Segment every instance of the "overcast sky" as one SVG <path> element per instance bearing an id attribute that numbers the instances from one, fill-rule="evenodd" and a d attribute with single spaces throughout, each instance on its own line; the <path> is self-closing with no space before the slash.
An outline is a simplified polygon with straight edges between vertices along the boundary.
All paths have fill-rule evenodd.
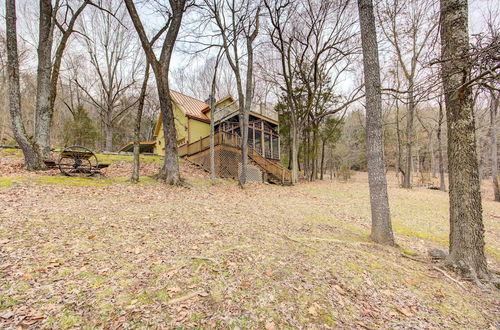
<path id="1" fill-rule="evenodd" d="M 25 42 L 31 49 L 31 58 L 24 62 L 25 66 L 23 69 L 32 71 L 36 70 L 36 48 L 38 21 L 37 23 L 38 1 L 34 0 L 17 0 L 19 40 Z M 469 2 L 469 25 L 471 34 L 480 33 L 485 27 L 485 17 L 491 9 L 496 10 L 495 18 L 500 19 L 499 0 L 473 0 Z M 204 61 L 207 57 L 207 53 L 197 55 L 194 60 L 192 56 L 188 56 L 181 51 L 189 47 L 186 43 L 179 42 L 174 53 L 171 67 L 176 68 L 180 67 L 188 69 L 195 67 Z M 139 4 L 137 6 L 144 24 L 148 30 L 155 31 L 159 29 L 165 21 L 152 6 L 145 7 Z M 184 23 L 180 34 L 181 40 L 184 36 L 185 32 L 196 14 L 192 12 L 186 14 Z M 0 31 L 4 34 L 5 28 L 4 11 L 5 2 L 0 0 L 0 9 L 2 14 L 2 18 Z M 72 45 L 76 44 L 72 41 Z"/>

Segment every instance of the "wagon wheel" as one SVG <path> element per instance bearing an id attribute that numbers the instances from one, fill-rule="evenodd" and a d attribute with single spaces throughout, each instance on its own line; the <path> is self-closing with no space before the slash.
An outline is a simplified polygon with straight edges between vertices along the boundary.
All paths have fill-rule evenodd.
<path id="1" fill-rule="evenodd" d="M 84 159 L 68 157 L 61 157 L 59 161 L 59 168 L 62 173 L 67 176 L 86 177 L 92 175 L 93 173 L 92 167 L 90 162 L 88 159 Z"/>
<path id="2" fill-rule="evenodd" d="M 61 152 L 61 156 L 58 163 L 59 168 L 62 173 L 67 176 L 86 177 L 93 175 L 94 173 L 98 171 L 98 163 L 97 158 L 94 153 L 90 150 L 86 148 L 78 146 L 72 146 L 66 148 Z"/>

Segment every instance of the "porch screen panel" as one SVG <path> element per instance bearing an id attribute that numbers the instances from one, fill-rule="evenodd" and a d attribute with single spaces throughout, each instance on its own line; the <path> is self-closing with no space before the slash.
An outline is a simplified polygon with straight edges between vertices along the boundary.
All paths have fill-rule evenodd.
<path id="1" fill-rule="evenodd" d="M 262 154 L 262 150 L 261 135 L 261 131 L 259 130 L 255 130 L 255 137 L 254 148 L 258 153 Z"/>
<path id="2" fill-rule="evenodd" d="M 249 146 L 253 147 L 254 146 L 253 133 L 254 130 L 251 128 L 249 128 L 248 133 L 248 142 Z"/>
<path id="3" fill-rule="evenodd" d="M 271 158 L 271 137 L 269 133 L 265 133 L 264 137 L 265 143 L 265 157 L 267 158 Z"/>
<path id="4" fill-rule="evenodd" d="M 273 149 L 273 153 L 272 158 L 275 159 L 279 159 L 279 137 L 275 135 L 273 135 L 272 138 Z"/>

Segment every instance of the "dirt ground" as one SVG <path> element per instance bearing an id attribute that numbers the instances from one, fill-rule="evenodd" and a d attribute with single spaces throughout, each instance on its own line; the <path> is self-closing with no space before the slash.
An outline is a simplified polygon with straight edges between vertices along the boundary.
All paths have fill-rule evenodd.
<path id="1" fill-rule="evenodd" d="M 246 328 L 269 329 L 294 328 L 494 328 L 500 326 L 500 291 L 484 290 L 458 278 L 449 271 L 443 272 L 427 256 L 427 248 L 445 248 L 448 240 L 448 198 L 446 193 L 422 188 L 400 189 L 390 174 L 390 201 L 394 230 L 399 247 L 393 249 L 369 242 L 370 214 L 366 173 L 357 173 L 349 182 L 325 181 L 287 187 L 265 184 L 252 184 L 242 191 L 234 181 L 224 180 L 213 186 L 209 183 L 207 174 L 188 164 L 181 165 L 189 188 L 171 188 L 146 177 L 137 186 L 126 182 L 130 169 L 129 160 L 114 159 L 106 178 L 80 179 L 62 177 L 56 172 L 26 173 L 21 169 L 18 154 L 4 152 L 0 153 L 0 328 L 95 328 L 118 329 L 141 328 Z M 489 185 L 485 182 L 483 208 L 487 243 L 486 248 L 490 268 L 499 270 L 500 262 L 500 205 L 488 199 Z M 142 174 L 152 174 L 160 165 L 156 159 L 148 159 L 142 170 Z"/>

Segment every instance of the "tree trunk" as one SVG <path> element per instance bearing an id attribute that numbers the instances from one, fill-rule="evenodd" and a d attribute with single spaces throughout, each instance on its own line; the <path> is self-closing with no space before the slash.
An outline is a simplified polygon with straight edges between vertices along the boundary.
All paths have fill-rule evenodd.
<path id="1" fill-rule="evenodd" d="M 384 166 L 384 161 L 382 131 L 382 107 L 380 73 L 377 38 L 372 0 L 358 0 L 363 57 L 364 74 L 366 98 L 366 131 L 367 139 L 366 143 L 367 153 L 369 185 L 372 223 L 371 230 L 371 239 L 378 243 L 391 245 L 395 244 L 391 223 L 386 180 Z"/>
<path id="2" fill-rule="evenodd" d="M 170 185 L 177 185 L 181 184 L 177 148 L 177 141 L 173 110 L 173 105 L 169 94 L 168 83 L 165 83 L 162 78 L 157 79 L 157 86 L 162 114 L 162 119 L 165 141 L 165 150 L 164 163 L 161 172 L 158 177 L 166 183 Z"/>
<path id="3" fill-rule="evenodd" d="M 325 179 L 324 178 L 324 168 L 325 150 L 326 140 L 322 140 L 322 144 L 321 161 L 321 167 L 320 172 L 321 170 L 320 179 L 321 180 Z"/>
<path id="4" fill-rule="evenodd" d="M 398 180 L 398 184 L 402 185 L 402 183 L 400 180 L 400 174 L 402 173 L 404 178 L 404 173 L 401 169 L 401 162 L 402 164 L 401 157 L 402 150 L 401 141 L 401 134 L 399 126 L 399 107 L 397 99 L 396 101 L 396 123 L 397 143 L 398 143 L 397 150 L 397 161 L 396 172 L 397 172 L 396 176 Z"/>
<path id="5" fill-rule="evenodd" d="M 17 45 L 16 9 L 14 0 L 6 0 L 6 38 L 7 60 L 7 67 L 9 87 L 9 109 L 11 117 L 13 134 L 16 141 L 23 152 L 24 158 L 24 167 L 28 170 L 36 170 L 43 167 L 43 163 L 36 146 L 31 143 L 27 137 L 22 116 L 21 109 L 20 83 L 19 78 L 19 61 Z"/>
<path id="6" fill-rule="evenodd" d="M 319 144 L 318 137 L 318 129 L 317 125 L 313 123 L 312 126 L 311 124 L 313 130 L 312 132 L 312 136 L 311 157 L 311 166 L 310 181 L 315 181 L 317 177 L 318 167 L 317 169 L 318 149 L 318 142 Z"/>
<path id="7" fill-rule="evenodd" d="M 71 10 L 71 15 L 65 26 L 60 40 L 54 55 L 52 54 L 54 29 L 56 25 L 56 16 L 50 0 L 40 0 L 39 35 L 37 54 L 38 54 L 37 87 L 35 114 L 35 141 L 44 159 L 51 159 L 51 138 L 50 134 L 57 90 L 58 79 L 63 55 L 69 38 L 73 32 L 73 29 L 77 19 L 89 2 L 88 0 L 84 1 L 76 10 Z M 51 62 L 54 58 L 54 63 Z"/>
<path id="8" fill-rule="evenodd" d="M 486 257 L 484 251 L 484 231 L 480 190 L 480 183 L 476 148 L 475 125 L 472 92 L 470 85 L 464 84 L 470 77 L 471 70 L 468 53 L 469 38 L 468 31 L 468 4 L 466 0 L 441 0 L 441 40 L 442 76 L 445 95 L 448 135 L 448 161 L 450 208 L 450 252 L 448 261 L 469 276 L 484 278 L 488 277 Z"/>
<path id="9" fill-rule="evenodd" d="M 113 126 L 111 118 L 112 113 L 108 110 L 105 115 L 104 125 L 105 145 L 104 150 L 110 152 L 114 151 L 113 150 Z"/>
<path id="10" fill-rule="evenodd" d="M 413 143 L 413 128 L 415 105 L 413 91 L 413 83 L 414 82 L 410 81 L 409 94 L 409 98 L 407 115 L 406 132 L 407 141 L 406 146 L 406 166 L 404 178 L 403 183 L 403 188 L 411 188 L 412 183 L 411 182 L 413 172 L 412 169 L 413 161 L 412 157 L 413 153 L 412 151 Z"/>
<path id="11" fill-rule="evenodd" d="M 430 152 L 430 165 L 432 174 L 432 178 L 436 178 L 437 177 L 436 174 L 435 157 L 435 153 L 434 146 L 432 139 L 432 135 L 429 136 L 430 142 L 429 146 Z"/>
<path id="12" fill-rule="evenodd" d="M 141 123 L 146 94 L 149 77 L 149 63 L 147 63 L 146 66 L 144 79 L 141 88 L 141 92 L 139 97 L 139 101 L 137 106 L 137 110 L 136 119 L 134 127 L 134 141 L 133 154 L 134 158 L 133 167 L 131 178 L 131 183 L 138 183 L 140 174 L 140 139 Z"/>
<path id="13" fill-rule="evenodd" d="M 292 120 L 292 125 L 291 129 L 292 139 L 292 147 L 291 145 L 292 151 L 292 182 L 297 184 L 298 180 L 299 169 L 298 154 L 298 145 L 299 139 L 298 134 L 299 136 L 296 120 Z"/>
<path id="14" fill-rule="evenodd" d="M 211 183 L 214 184 L 216 183 L 216 178 L 215 157 L 215 113 L 216 109 L 215 104 L 216 98 L 215 100 L 216 86 L 218 68 L 221 57 L 221 49 L 217 56 L 214 69 L 214 73 L 212 79 L 210 95 L 210 171 Z"/>
<path id="15" fill-rule="evenodd" d="M 211 116 L 210 127 L 210 173 L 211 183 L 214 184 L 216 183 L 216 179 L 215 158 L 215 137 L 214 139 L 215 131 L 214 123 L 215 103 L 215 85 L 214 83 L 215 79 L 214 79 L 211 90 L 210 99 L 210 112 Z M 215 73 L 214 76 L 215 78 Z"/>
<path id="16" fill-rule="evenodd" d="M 494 200 L 500 203 L 500 192 L 498 180 L 498 155 L 497 138 L 496 119 L 498 108 L 499 103 L 499 99 L 498 95 L 495 95 L 495 92 L 491 91 L 490 112 L 490 127 L 491 149 L 491 171 L 492 181 L 494 193 Z"/>
<path id="17" fill-rule="evenodd" d="M 442 140 L 441 136 L 442 132 L 442 126 L 444 115 L 443 110 L 442 103 L 443 102 L 439 101 L 439 107 L 438 128 L 437 132 L 438 148 L 439 171 L 440 183 L 440 190 L 444 192 L 446 191 L 445 179 L 444 162 L 442 146 Z"/>
<path id="18" fill-rule="evenodd" d="M 36 101 L 36 106 L 35 111 L 36 115 L 35 130 L 35 139 L 42 155 L 46 159 L 50 159 L 50 130 L 52 114 L 51 104 L 50 104 L 52 61 L 53 29 L 52 21 L 53 13 L 51 1 L 41 0 L 39 2 L 40 9 L 39 28 L 39 36 L 37 53 L 38 57 L 37 82 Z"/>
<path id="19" fill-rule="evenodd" d="M 309 145 L 310 137 L 309 131 L 305 128 L 303 131 L 303 154 L 304 152 L 303 170 L 305 179 L 308 180 L 309 178 L 309 168 L 310 149 Z M 310 127 L 309 123 L 307 123 L 307 127 Z"/>

